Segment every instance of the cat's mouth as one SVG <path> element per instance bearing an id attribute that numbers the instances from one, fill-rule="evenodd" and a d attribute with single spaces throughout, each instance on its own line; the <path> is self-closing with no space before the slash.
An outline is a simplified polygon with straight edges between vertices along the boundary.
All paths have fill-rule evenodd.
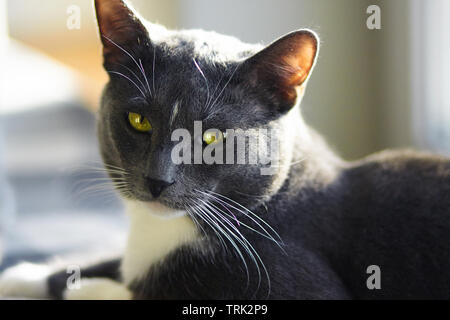
<path id="1" fill-rule="evenodd" d="M 159 203 L 162 205 L 171 209 L 180 210 L 186 210 L 187 205 L 184 200 L 183 202 L 183 197 L 181 197 L 176 201 L 171 200 L 164 198 L 160 198 L 150 201 L 146 202 L 150 205 L 154 203 Z"/>
<path id="2" fill-rule="evenodd" d="M 162 196 L 154 199 L 151 195 L 147 194 L 136 194 L 130 195 L 129 193 L 127 199 L 134 201 L 137 201 L 144 204 L 148 207 L 154 207 L 163 206 L 168 209 L 173 210 L 181 210 L 185 211 L 189 208 L 189 204 L 192 202 L 192 198 L 186 196 L 180 195 L 176 197 L 172 197 Z"/>
<path id="3" fill-rule="evenodd" d="M 181 195 L 174 197 L 166 195 L 162 195 L 156 198 L 149 193 L 141 192 L 137 190 L 130 189 L 123 191 L 125 190 L 118 189 L 120 196 L 126 201 L 138 202 L 143 204 L 147 207 L 151 207 L 152 208 L 160 206 L 164 206 L 168 210 L 187 210 L 189 201 L 191 201 L 191 198 Z"/>

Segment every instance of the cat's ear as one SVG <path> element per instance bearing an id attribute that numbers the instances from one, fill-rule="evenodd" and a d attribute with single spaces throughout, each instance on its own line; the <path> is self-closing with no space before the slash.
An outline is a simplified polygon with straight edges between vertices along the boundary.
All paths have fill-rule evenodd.
<path id="1" fill-rule="evenodd" d="M 244 69 L 248 80 L 252 86 L 270 93 L 269 96 L 280 112 L 286 112 L 295 105 L 299 95 L 302 95 L 308 79 L 314 67 L 319 48 L 319 39 L 315 33 L 306 29 L 302 29 L 288 34 L 275 41 L 271 44 L 244 62 L 245 66 Z"/>
<path id="2" fill-rule="evenodd" d="M 95 8 L 101 40 L 103 44 L 104 66 L 112 64 L 121 63 L 126 59 L 130 59 L 130 55 L 141 46 L 148 45 L 149 41 L 148 32 L 131 6 L 127 5 L 125 1 L 119 0 L 95 0 Z"/>

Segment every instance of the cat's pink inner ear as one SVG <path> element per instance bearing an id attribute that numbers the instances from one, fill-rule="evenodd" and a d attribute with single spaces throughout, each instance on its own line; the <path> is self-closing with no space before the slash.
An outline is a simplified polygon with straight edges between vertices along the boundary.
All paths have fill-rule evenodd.
<path id="1" fill-rule="evenodd" d="M 306 80 L 311 71 L 315 60 L 317 49 L 317 44 L 313 38 L 306 36 L 301 38 L 293 43 L 281 60 L 281 65 L 285 68 L 286 72 L 285 76 L 286 85 L 291 86 L 299 86 Z"/>
<path id="2" fill-rule="evenodd" d="M 102 43 L 103 43 L 103 52 L 106 60 L 111 60 L 111 62 L 119 59 L 119 57 L 123 55 L 123 51 L 119 47 L 125 47 L 130 43 L 136 43 L 145 39 L 138 39 L 146 36 L 147 32 L 145 28 L 136 16 L 132 9 L 122 0 L 95 0 L 95 7 L 98 24 Z"/>
<path id="3" fill-rule="evenodd" d="M 297 92 L 296 88 L 304 84 L 311 72 L 315 62 L 318 50 L 318 38 L 314 33 L 308 30 L 300 30 L 291 33 L 279 39 L 267 47 L 255 56 L 257 73 L 257 82 L 261 82 L 269 84 L 289 103 L 294 102 L 297 96 Z"/>

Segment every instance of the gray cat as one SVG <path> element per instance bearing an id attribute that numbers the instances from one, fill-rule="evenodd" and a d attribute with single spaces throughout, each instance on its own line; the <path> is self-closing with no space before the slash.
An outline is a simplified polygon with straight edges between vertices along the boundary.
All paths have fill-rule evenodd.
<path id="1" fill-rule="evenodd" d="M 246 44 L 234 38 L 204 31 L 170 31 L 158 25 L 146 23 L 121 0 L 96 0 L 95 5 L 104 52 L 104 66 L 111 76 L 104 90 L 98 120 L 98 136 L 105 165 L 124 200 L 131 220 L 130 232 L 125 253 L 122 257 L 87 267 L 81 271 L 81 289 L 68 289 L 66 271 L 55 271 L 49 266 L 26 264 L 7 270 L 0 280 L 0 292 L 11 295 L 76 299 L 381 299 L 408 298 L 450 298 L 450 160 L 442 157 L 411 152 L 382 152 L 356 162 L 344 162 L 331 152 L 321 138 L 301 120 L 299 105 L 319 50 L 318 36 L 310 30 L 298 30 L 284 36 L 266 47 Z M 189 146 L 200 144 L 201 151 L 222 142 L 227 147 L 210 149 L 213 158 L 237 160 L 239 150 L 227 148 L 236 140 L 226 129 L 263 130 L 258 147 L 247 140 L 244 158 L 248 158 L 260 147 L 274 142 L 277 146 L 277 160 L 270 174 L 261 174 L 267 163 L 196 163 Z M 192 135 L 181 150 L 183 161 L 175 164 L 173 150 L 178 144 L 173 134 L 178 128 Z M 206 131 L 194 134 L 196 120 L 205 128 L 215 128 L 213 136 Z M 36 276 L 31 280 L 23 275 L 31 272 Z"/>

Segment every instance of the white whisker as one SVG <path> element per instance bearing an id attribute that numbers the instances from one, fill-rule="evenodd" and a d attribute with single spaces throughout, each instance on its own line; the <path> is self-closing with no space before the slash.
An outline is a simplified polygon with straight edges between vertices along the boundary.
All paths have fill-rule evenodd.
<path id="1" fill-rule="evenodd" d="M 223 236 L 225 236 L 230 243 L 235 249 L 243 263 L 245 267 L 246 272 L 248 281 L 249 283 L 249 272 L 247 264 L 243 255 L 241 251 L 237 245 L 227 232 L 225 232 L 223 228 L 219 226 L 219 225 L 215 219 L 209 214 L 208 215 L 208 211 L 204 206 L 200 206 L 196 208 L 198 208 L 201 213 L 202 211 L 202 216 L 204 221 L 208 220 L 210 223 L 214 224 L 215 228 L 216 228 L 220 231 Z"/>
<path id="2" fill-rule="evenodd" d="M 228 204 L 228 205 L 242 213 L 248 217 L 253 221 L 268 234 L 269 234 L 262 226 L 251 217 L 252 216 L 259 220 L 271 230 L 279 240 L 279 241 L 282 245 L 283 241 L 280 236 L 267 222 L 257 215 L 250 210 L 239 203 L 221 194 L 211 191 L 207 193 L 201 191 L 202 193 L 210 196 L 215 195 L 232 203 L 241 208 L 242 209 L 240 209 L 236 207 L 231 204 Z M 275 242 L 278 243 L 278 241 Z"/>
<path id="3" fill-rule="evenodd" d="M 156 48 L 154 45 L 153 50 L 153 60 L 152 71 L 152 75 L 153 89 L 154 95 L 156 95 L 155 82 L 155 64 L 156 52 Z"/>
<path id="4" fill-rule="evenodd" d="M 226 231 L 238 241 L 245 250 L 254 263 L 256 267 L 258 275 L 258 285 L 256 291 L 258 291 L 260 287 L 261 283 L 261 271 L 257 260 L 254 255 L 259 256 L 254 248 L 253 248 L 245 237 L 229 220 L 225 218 L 219 213 L 212 208 L 206 201 L 200 200 L 209 212 L 211 217 L 216 220 L 217 223 L 221 224 Z M 230 230 L 225 224 L 226 223 L 234 230 Z M 258 259 L 261 264 L 264 265 L 261 259 Z M 267 273 L 268 280 L 270 284 L 270 279 Z M 218 219 L 217 215 L 222 219 Z M 249 285 L 249 280 L 247 285 Z"/>
<path id="5" fill-rule="evenodd" d="M 189 205 L 192 211 L 193 209 L 197 214 L 213 231 L 217 236 L 221 244 L 222 248 L 226 251 L 228 251 L 228 248 L 224 239 L 223 238 L 221 233 L 217 230 L 215 226 L 211 224 L 207 218 L 205 218 L 200 208 L 197 204 L 193 204 L 193 206 Z"/>
<path id="6" fill-rule="evenodd" d="M 102 35 L 102 36 L 126 54 L 128 55 L 140 70 L 145 79 L 146 79 L 146 77 L 145 73 L 143 69 L 137 62 L 133 56 L 126 50 L 116 43 L 111 39 L 108 37 L 104 35 Z M 145 94 L 144 97 L 145 99 Z M 151 95 L 151 92 L 150 93 Z"/>
<path id="7" fill-rule="evenodd" d="M 207 79 L 204 73 L 200 67 L 194 57 L 193 60 L 193 61 L 196 67 L 199 71 L 205 82 L 207 90 L 207 97 L 205 105 L 205 108 L 208 104 L 210 99 L 210 93 L 209 84 Z"/>
<path id="8" fill-rule="evenodd" d="M 148 90 L 150 94 L 150 96 L 152 96 L 152 92 L 151 92 L 148 80 L 146 74 L 145 75 L 145 70 L 142 64 L 141 58 L 140 60 L 139 58 L 139 62 L 141 70 L 147 85 Z"/>
<path id="9" fill-rule="evenodd" d="M 228 85 L 231 81 L 235 74 L 237 70 L 240 66 L 240 64 L 237 64 L 236 68 L 235 68 L 227 82 L 225 84 L 221 91 L 220 91 L 218 95 L 214 101 L 210 106 L 209 108 L 213 108 L 216 103 L 227 87 Z"/>
<path id="10" fill-rule="evenodd" d="M 118 65 L 119 65 L 123 67 L 133 75 L 139 82 L 144 90 L 148 90 L 145 87 L 144 83 L 142 81 L 131 69 L 124 65 L 119 63 Z"/>
<path id="11" fill-rule="evenodd" d="M 134 81 L 127 76 L 119 72 L 115 71 L 107 71 L 107 72 L 119 75 L 130 81 L 140 92 L 142 95 L 145 100 L 146 98 L 146 97 L 144 93 Z"/>
<path id="12" fill-rule="evenodd" d="M 217 193 L 211 191 L 211 192 L 207 193 L 200 190 L 195 190 L 230 208 L 234 209 L 243 214 L 247 217 L 259 227 L 265 234 L 258 232 L 257 233 L 276 243 L 278 247 L 284 251 L 283 245 L 283 241 L 276 231 L 265 221 L 257 215 L 246 208 L 240 204 L 229 198 Z M 257 221 L 251 216 L 253 215 L 260 221 L 266 225 L 275 235 L 279 240 L 277 240 Z M 214 194 L 230 201 L 243 208 L 242 210 L 213 195 Z M 249 228 L 249 226 L 245 225 Z M 253 229 L 255 232 L 257 231 Z M 251 215 L 248 214 L 251 213 Z"/>

